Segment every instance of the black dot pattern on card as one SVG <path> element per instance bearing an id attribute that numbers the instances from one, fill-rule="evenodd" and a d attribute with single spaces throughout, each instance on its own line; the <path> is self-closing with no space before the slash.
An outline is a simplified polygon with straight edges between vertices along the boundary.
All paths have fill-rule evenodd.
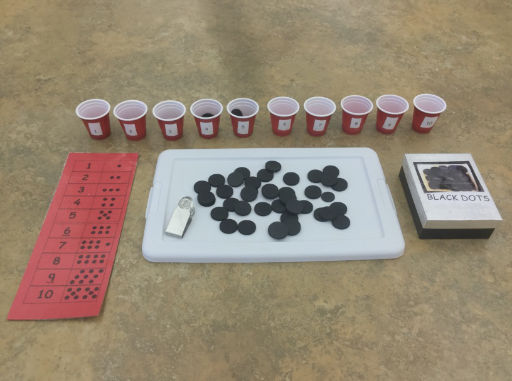
<path id="1" fill-rule="evenodd" d="M 53 319 L 95 316 L 99 314 L 112 269 L 129 198 L 137 161 L 137 154 L 81 154 L 71 153 L 68 158 L 46 217 L 37 243 L 9 314 L 11 320 Z"/>

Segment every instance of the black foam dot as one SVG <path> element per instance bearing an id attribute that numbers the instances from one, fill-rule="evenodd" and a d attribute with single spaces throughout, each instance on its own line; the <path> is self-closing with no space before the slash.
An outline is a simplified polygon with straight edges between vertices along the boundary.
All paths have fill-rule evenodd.
<path id="1" fill-rule="evenodd" d="M 322 171 L 321 171 L 317 169 L 312 169 L 314 170 L 309 171 L 307 177 L 310 182 L 317 183 L 321 182 Z"/>
<path id="2" fill-rule="evenodd" d="M 211 186 L 207 181 L 201 180 L 199 181 L 197 181 L 194 185 L 194 190 L 196 193 L 200 193 L 209 192 L 211 188 Z"/>
<path id="3" fill-rule="evenodd" d="M 262 194 L 265 198 L 269 199 L 273 199 L 277 197 L 278 196 L 278 192 L 279 190 L 277 186 L 273 184 L 264 184 L 262 188 Z"/>
<path id="4" fill-rule="evenodd" d="M 286 224 L 281 222 L 274 222 L 269 225 L 268 229 L 268 233 L 272 238 L 277 239 L 281 239 L 285 238 L 288 234 L 288 228 Z"/>
<path id="5" fill-rule="evenodd" d="M 332 210 L 336 216 L 340 215 L 344 215 L 347 211 L 347 205 L 341 202 L 335 202 L 328 206 Z"/>
<path id="6" fill-rule="evenodd" d="M 317 221 L 324 222 L 329 220 L 326 218 L 325 217 L 323 213 L 322 214 L 322 209 L 325 209 L 323 208 L 316 208 L 313 213 L 314 217 Z"/>
<path id="7" fill-rule="evenodd" d="M 333 189 L 336 191 L 343 191 L 347 189 L 348 185 L 347 181 L 345 179 L 341 178 L 337 178 L 337 179 L 334 185 L 332 185 L 332 189 Z"/>
<path id="8" fill-rule="evenodd" d="M 286 207 L 287 211 L 294 214 L 298 214 L 302 212 L 302 206 L 303 206 L 301 202 L 295 199 L 293 199 L 286 202 Z"/>
<path id="9" fill-rule="evenodd" d="M 237 222 L 231 219 L 227 219 L 223 221 L 219 224 L 219 226 L 221 231 L 226 234 L 231 234 L 237 231 L 238 226 Z"/>
<path id="10" fill-rule="evenodd" d="M 295 220 L 289 219 L 285 222 L 288 229 L 288 235 L 290 236 L 294 236 L 298 234 L 301 230 L 301 225 L 298 220 Z"/>
<path id="11" fill-rule="evenodd" d="M 240 109 L 236 108 L 235 108 L 231 110 L 231 113 L 236 116 L 242 117 L 243 115 L 242 111 Z"/>
<path id="12" fill-rule="evenodd" d="M 272 160 L 265 162 L 265 169 L 266 169 L 272 172 L 276 172 L 280 171 L 281 168 L 281 164 L 279 162 Z"/>
<path id="13" fill-rule="evenodd" d="M 274 175 L 272 174 L 274 173 L 266 169 L 262 169 L 258 171 L 257 176 L 258 179 L 263 182 L 268 182 L 272 180 Z"/>
<path id="14" fill-rule="evenodd" d="M 285 212 L 281 214 L 280 219 L 281 222 L 285 223 L 289 220 L 299 221 L 298 220 L 298 215 L 287 212 Z"/>
<path id="15" fill-rule="evenodd" d="M 313 204 L 310 202 L 306 200 L 299 201 L 302 203 L 302 214 L 308 214 L 312 212 L 313 208 Z"/>
<path id="16" fill-rule="evenodd" d="M 215 202 L 215 197 L 213 193 L 211 192 L 206 192 L 198 194 L 197 199 L 200 205 L 207 207 L 213 205 Z"/>
<path id="17" fill-rule="evenodd" d="M 294 190 L 292 188 L 288 187 L 283 187 L 278 190 L 279 199 L 284 203 L 288 202 L 289 200 L 296 199 L 296 195 Z"/>
<path id="18" fill-rule="evenodd" d="M 349 227 L 350 225 L 350 220 L 347 216 L 343 215 L 338 215 L 332 220 L 332 224 L 335 228 L 340 229 L 345 229 Z"/>
<path id="19" fill-rule="evenodd" d="M 202 116 L 204 118 L 209 118 L 214 116 L 213 114 L 206 112 L 208 113 L 203 113 Z"/>
<path id="20" fill-rule="evenodd" d="M 223 205 L 223 207 L 227 209 L 229 211 L 233 211 L 235 210 L 235 206 L 238 201 L 236 198 L 233 198 L 231 197 L 224 200 Z"/>
<path id="21" fill-rule="evenodd" d="M 306 196 L 307 197 L 311 199 L 318 199 L 321 195 L 322 193 L 321 188 L 315 185 L 311 185 L 307 187 L 306 188 L 304 192 Z"/>
<path id="22" fill-rule="evenodd" d="M 330 165 L 328 165 L 324 167 L 322 173 L 331 178 L 337 178 L 340 172 L 338 168 L 336 166 Z"/>
<path id="23" fill-rule="evenodd" d="M 321 199 L 325 202 L 332 202 L 335 198 L 334 194 L 331 192 L 324 192 L 323 194 L 322 192 Z"/>
<path id="24" fill-rule="evenodd" d="M 274 200 L 271 205 L 272 210 L 277 213 L 283 213 L 286 209 L 285 204 L 284 204 L 279 200 Z"/>
<path id="25" fill-rule="evenodd" d="M 213 219 L 217 221 L 221 221 L 227 219 L 228 215 L 228 211 L 226 208 L 222 207 L 216 207 L 212 209 L 210 214 Z"/>
<path id="26" fill-rule="evenodd" d="M 251 176 L 245 179 L 245 185 L 248 186 L 258 189 L 261 185 L 261 182 L 257 177 Z"/>
<path id="27" fill-rule="evenodd" d="M 238 230 L 241 234 L 246 235 L 250 235 L 254 233 L 256 229 L 256 226 L 254 222 L 250 220 L 242 220 L 238 225 Z"/>
<path id="28" fill-rule="evenodd" d="M 324 220 L 331 220 L 335 218 L 336 216 L 336 214 L 334 210 L 329 207 L 321 207 L 323 208 L 318 208 L 320 214 Z"/>
<path id="29" fill-rule="evenodd" d="M 211 186 L 217 187 L 224 184 L 225 183 L 225 179 L 223 175 L 219 174 L 213 174 L 208 178 L 208 182 L 209 182 Z"/>
<path id="30" fill-rule="evenodd" d="M 247 202 L 253 201 L 257 198 L 258 194 L 258 189 L 251 186 L 246 186 L 241 190 L 240 197 L 245 201 L 249 201 Z"/>
<path id="31" fill-rule="evenodd" d="M 219 185 L 221 186 L 217 187 L 216 193 L 218 197 L 225 199 L 226 199 L 232 196 L 233 194 L 233 190 L 231 186 L 227 185 Z"/>
<path id="32" fill-rule="evenodd" d="M 332 186 L 337 182 L 337 178 L 335 177 L 329 177 L 327 174 L 323 173 L 321 179 L 321 183 L 325 186 Z"/>
<path id="33" fill-rule="evenodd" d="M 256 204 L 254 208 L 255 213 L 260 216 L 265 216 L 269 215 L 272 211 L 271 205 L 269 203 L 265 202 L 260 202 Z"/>
<path id="34" fill-rule="evenodd" d="M 298 174 L 294 172 L 288 172 L 283 176 L 283 180 L 286 185 L 293 186 L 298 184 L 300 180 L 300 178 Z"/>
<path id="35" fill-rule="evenodd" d="M 244 201 L 239 201 L 235 206 L 235 211 L 238 215 L 242 216 L 246 216 L 247 215 L 251 212 L 251 206 L 248 202 Z"/>
<path id="36" fill-rule="evenodd" d="M 227 180 L 228 184 L 233 187 L 237 187 L 241 185 L 243 183 L 244 179 L 243 174 L 240 172 L 233 171 L 229 176 L 228 174 Z"/>
<path id="37" fill-rule="evenodd" d="M 237 172 L 241 174 L 244 180 L 250 176 L 250 172 L 248 168 L 244 167 L 239 167 L 235 169 L 235 172 Z"/>

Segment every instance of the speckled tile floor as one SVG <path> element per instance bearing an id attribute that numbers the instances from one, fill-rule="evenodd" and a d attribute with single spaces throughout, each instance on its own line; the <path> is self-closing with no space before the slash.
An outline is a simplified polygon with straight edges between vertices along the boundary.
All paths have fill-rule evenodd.
<path id="1" fill-rule="evenodd" d="M 140 152 L 140 159 L 112 277 L 102 313 L 98 318 L 42 322 L 1 322 L 0 327 L 0 378 L 8 380 L 335 380 L 512 380 L 512 330 L 511 183 L 512 112 L 510 106 L 512 67 L 512 4 L 507 1 L 466 2 L 462 1 L 257 1 L 86 1 L 0 1 L 0 129 L 3 134 L 0 150 L 2 265 L 0 269 L 0 316 L 6 317 L 30 255 L 68 152 Z M 325 263 L 261 264 L 152 264 L 140 255 L 146 203 L 158 152 L 171 148 L 279 147 L 340 147 L 367 146 L 377 150 L 393 195 L 406 243 L 406 254 L 399 260 Z M 418 240 L 397 175 L 405 152 L 472 152 L 505 220 L 489 240 Z M 103 141 L 91 141 L 73 111 L 81 100 L 100 96 L 113 104 L 133 97 L 153 105 L 163 99 L 178 98 L 188 106 L 199 97 L 214 97 L 225 103 L 238 96 L 251 96 L 262 105 L 253 137 L 243 140 L 233 136 L 225 113 L 217 139 L 200 140 L 187 113 L 184 139 L 177 142 L 164 142 L 153 118 L 148 118 L 148 137 L 142 142 L 128 142 L 112 116 L 113 136 Z M 430 135 L 418 135 L 410 129 L 412 112 L 407 113 L 394 136 L 384 136 L 375 131 L 375 112 L 370 116 L 362 133 L 354 137 L 341 133 L 339 112 L 324 137 L 314 138 L 306 134 L 304 112 L 300 111 L 292 136 L 274 138 L 264 105 L 272 96 L 290 95 L 302 102 L 312 95 L 324 95 L 338 101 L 345 95 L 357 93 L 376 99 L 382 93 L 397 93 L 410 100 L 420 92 L 434 92 L 445 98 L 449 107 Z"/>

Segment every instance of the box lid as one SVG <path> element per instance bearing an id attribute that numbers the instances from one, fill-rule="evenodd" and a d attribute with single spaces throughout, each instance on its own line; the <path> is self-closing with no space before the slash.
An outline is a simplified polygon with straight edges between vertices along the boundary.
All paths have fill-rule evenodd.
<path id="1" fill-rule="evenodd" d="M 502 219 L 471 154 L 467 153 L 459 154 L 405 154 L 402 165 L 407 183 L 422 227 L 426 229 L 483 229 L 494 228 Z"/>
<path id="2" fill-rule="evenodd" d="M 147 260 L 158 262 L 276 262 L 354 260 L 397 258 L 404 253 L 404 241 L 392 199 L 377 154 L 369 148 L 257 148 L 253 149 L 174 149 L 165 151 L 159 155 L 152 187 L 148 199 L 142 253 Z M 316 220 L 313 213 L 300 215 L 301 233 L 278 241 L 268 235 L 268 226 L 280 218 L 276 212 L 266 216 L 251 214 L 247 217 L 241 217 L 231 213 L 229 218 L 239 221 L 248 218 L 254 221 L 257 227 L 255 233 L 247 236 L 237 233 L 228 236 L 220 231 L 218 222 L 212 220 L 209 208 L 196 204 L 194 217 L 182 239 L 164 233 L 179 200 L 186 195 L 194 196 L 193 186 L 196 181 L 206 179 L 213 173 L 227 175 L 240 165 L 256 174 L 268 160 L 277 160 L 283 165 L 272 181 L 278 187 L 284 187 L 283 173 L 291 171 L 299 175 L 301 180 L 294 188 L 299 198 L 305 197 L 305 188 L 310 185 L 307 174 L 312 169 L 333 165 L 339 168 L 348 185 L 346 190 L 336 193 L 336 200 L 344 202 L 348 207 L 347 215 L 350 219 L 350 228 L 343 230 L 336 229 L 330 224 Z M 320 198 L 311 201 L 314 208 L 325 206 L 325 202 Z M 260 191 L 253 204 L 266 200 Z M 233 197 L 239 198 L 241 186 L 234 189 Z M 213 206 L 221 206 L 224 201 L 218 197 Z"/>

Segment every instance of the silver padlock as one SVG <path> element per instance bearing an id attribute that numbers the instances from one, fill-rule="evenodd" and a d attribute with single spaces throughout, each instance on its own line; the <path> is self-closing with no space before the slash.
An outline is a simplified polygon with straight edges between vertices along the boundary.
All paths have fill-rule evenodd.
<path id="1" fill-rule="evenodd" d="M 180 199 L 178 206 L 174 210 L 172 214 L 171 218 L 165 231 L 168 234 L 182 239 L 190 223 L 195 212 L 193 201 L 191 197 L 186 196 Z"/>

